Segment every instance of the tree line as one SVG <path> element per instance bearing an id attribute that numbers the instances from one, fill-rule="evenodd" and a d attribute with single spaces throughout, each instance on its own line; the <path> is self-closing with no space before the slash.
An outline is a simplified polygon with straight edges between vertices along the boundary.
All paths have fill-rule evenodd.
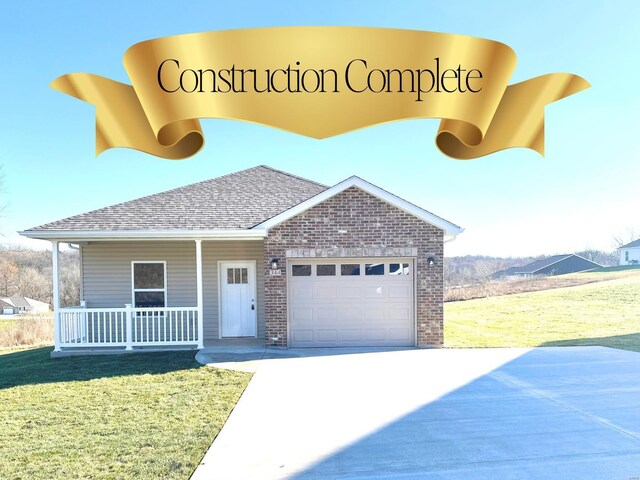
<path id="1" fill-rule="evenodd" d="M 0 296 L 24 296 L 52 304 L 52 271 L 51 252 L 19 248 L 0 247 Z M 79 256 L 77 251 L 60 251 L 60 284 L 61 306 L 74 306 L 79 304 L 80 279 Z"/>

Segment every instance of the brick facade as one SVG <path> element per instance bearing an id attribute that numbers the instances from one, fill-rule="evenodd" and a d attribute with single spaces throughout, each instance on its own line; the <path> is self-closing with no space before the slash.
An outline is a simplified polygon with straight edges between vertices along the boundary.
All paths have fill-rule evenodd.
<path id="1" fill-rule="evenodd" d="M 411 252 L 416 259 L 417 341 L 419 346 L 443 346 L 443 253 L 444 231 L 423 221 L 355 187 L 351 187 L 323 202 L 271 229 L 264 243 L 266 334 L 266 346 L 287 347 L 287 306 L 286 257 L 315 256 L 346 257 L 403 256 Z M 271 276 L 268 271 L 273 258 L 279 258 L 283 276 Z M 435 258 L 435 265 L 427 266 L 427 259 L 430 255 Z"/>

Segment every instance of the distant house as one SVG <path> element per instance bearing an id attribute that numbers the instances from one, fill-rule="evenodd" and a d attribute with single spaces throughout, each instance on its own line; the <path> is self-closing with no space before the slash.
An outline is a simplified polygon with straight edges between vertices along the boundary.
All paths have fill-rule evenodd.
<path id="1" fill-rule="evenodd" d="M 44 302 L 26 297 L 20 296 L 13 296 L 11 297 L 0 297 L 0 308 L 3 314 L 7 315 L 26 313 L 45 313 L 50 311 L 50 305 Z"/>
<path id="2" fill-rule="evenodd" d="M 636 265 L 640 264 L 640 239 L 638 239 L 620 247 L 619 248 L 620 258 L 619 265 Z"/>
<path id="3" fill-rule="evenodd" d="M 492 275 L 492 278 L 517 277 L 523 277 L 537 275 L 559 275 L 586 271 L 603 266 L 602 265 L 575 254 L 565 254 L 561 255 L 556 255 L 534 261 L 524 266 L 514 267 L 497 272 Z"/>

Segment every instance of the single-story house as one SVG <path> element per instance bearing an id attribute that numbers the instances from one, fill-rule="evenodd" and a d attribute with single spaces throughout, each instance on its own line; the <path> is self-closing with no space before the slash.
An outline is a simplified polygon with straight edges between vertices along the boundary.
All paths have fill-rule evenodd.
<path id="1" fill-rule="evenodd" d="M 518 277 L 522 277 L 538 275 L 542 276 L 557 275 L 580 272 L 594 269 L 603 266 L 599 264 L 576 254 L 565 254 L 561 255 L 556 255 L 540 259 L 523 266 L 518 266 L 495 272 L 491 278 Z"/>
<path id="2" fill-rule="evenodd" d="M 269 347 L 409 346 L 441 346 L 443 342 L 443 245 L 463 231 L 460 227 L 354 175 L 331 187 L 265 166 L 250 169 L 63 219 L 20 232 L 27 237 L 52 241 L 53 245 L 55 352 L 80 348 L 115 348 L 122 349 L 224 345 L 229 338 L 251 338 Z M 61 242 L 79 245 L 81 274 L 81 307 L 59 308 L 58 251 Z"/>
<path id="3" fill-rule="evenodd" d="M 636 265 L 640 264 L 640 239 L 636 240 L 622 246 L 618 249 L 620 256 L 619 265 Z"/>
<path id="4" fill-rule="evenodd" d="M 50 305 L 44 302 L 26 297 L 22 296 L 13 296 L 9 297 L 0 297 L 0 303 L 1 313 L 7 315 L 27 313 L 46 313 L 50 311 Z"/>

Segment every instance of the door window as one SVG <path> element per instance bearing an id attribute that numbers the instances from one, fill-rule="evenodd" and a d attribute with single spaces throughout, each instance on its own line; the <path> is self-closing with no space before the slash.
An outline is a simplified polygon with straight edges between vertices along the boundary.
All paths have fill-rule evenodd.
<path id="1" fill-rule="evenodd" d="M 227 284 L 248 284 L 248 268 L 227 268 Z"/>

